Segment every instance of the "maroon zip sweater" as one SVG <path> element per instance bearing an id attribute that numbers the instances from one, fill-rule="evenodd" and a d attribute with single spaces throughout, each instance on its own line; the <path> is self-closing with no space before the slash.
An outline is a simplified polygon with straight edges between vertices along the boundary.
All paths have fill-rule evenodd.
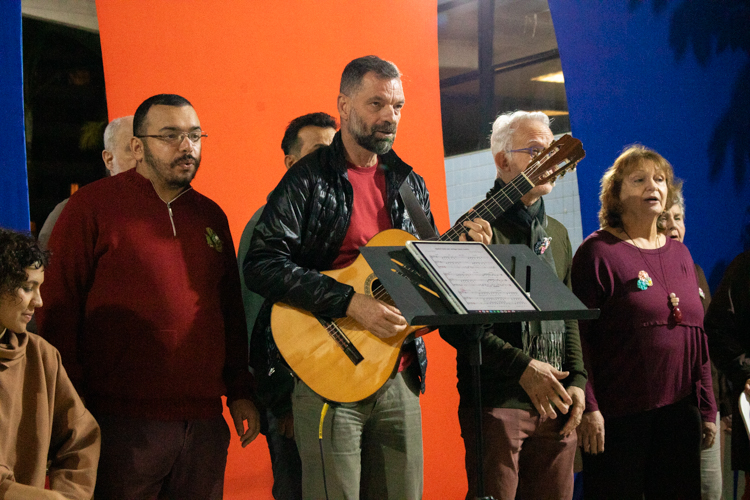
<path id="1" fill-rule="evenodd" d="M 213 417 L 222 414 L 220 395 L 227 394 L 229 400 L 251 397 L 252 378 L 247 369 L 247 337 L 234 247 L 225 214 L 214 202 L 190 188 L 168 204 L 159 198 L 150 181 L 133 170 L 86 185 L 71 197 L 55 226 L 48 246 L 53 255 L 42 290 L 45 307 L 38 310 L 39 333 L 57 347 L 74 383 L 83 391 L 87 405 L 95 415 L 113 414 L 161 420 L 181 420 Z"/>

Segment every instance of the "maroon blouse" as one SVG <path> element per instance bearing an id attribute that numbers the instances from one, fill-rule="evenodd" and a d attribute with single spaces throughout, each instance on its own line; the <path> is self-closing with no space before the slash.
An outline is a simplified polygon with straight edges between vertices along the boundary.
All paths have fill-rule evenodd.
<path id="1" fill-rule="evenodd" d="M 586 391 L 586 411 L 600 410 L 605 418 L 623 416 L 669 405 L 694 393 L 703 421 L 715 421 L 716 410 L 706 336 L 703 329 L 703 309 L 696 281 L 694 263 L 687 248 L 682 243 L 668 238 L 665 245 L 658 249 L 641 249 L 603 230 L 598 230 L 585 239 L 574 257 L 572 267 L 573 291 L 587 307 L 601 309 L 599 320 L 579 321 L 585 366 L 589 376 Z M 669 293 L 676 293 L 683 318 L 679 325 L 672 319 Z M 645 290 L 639 289 L 637 283 L 640 270 L 647 272 L 653 284 Z"/>

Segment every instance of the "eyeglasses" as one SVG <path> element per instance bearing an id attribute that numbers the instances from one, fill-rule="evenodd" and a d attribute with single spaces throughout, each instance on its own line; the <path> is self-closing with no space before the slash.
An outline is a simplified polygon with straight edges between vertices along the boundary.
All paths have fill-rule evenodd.
<path id="1" fill-rule="evenodd" d="M 513 150 L 509 150 L 506 152 L 512 153 L 516 152 L 529 154 L 532 157 L 534 157 L 546 149 L 547 148 L 537 147 L 530 147 L 528 148 L 522 148 Z"/>
<path id="2" fill-rule="evenodd" d="M 136 135 L 137 138 L 156 138 L 172 146 L 176 146 L 182 143 L 186 137 L 194 144 L 200 143 L 201 139 L 208 137 L 207 134 L 200 130 L 187 132 L 175 132 L 159 135 Z"/>

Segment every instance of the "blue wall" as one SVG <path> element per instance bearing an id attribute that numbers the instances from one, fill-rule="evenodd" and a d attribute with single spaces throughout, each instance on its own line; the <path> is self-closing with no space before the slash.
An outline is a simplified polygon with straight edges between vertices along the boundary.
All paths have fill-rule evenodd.
<path id="1" fill-rule="evenodd" d="M 613 161 L 625 145 L 638 142 L 657 150 L 673 164 L 677 176 L 685 180 L 686 218 L 686 242 L 694 258 L 705 270 L 712 288 L 716 287 L 726 265 L 749 244 L 747 231 L 750 220 L 750 95 L 750 0 L 723 2 L 709 0 L 549 0 L 565 76 L 572 131 L 583 143 L 588 156 L 580 165 L 578 174 L 584 237 L 598 228 L 599 181 L 603 172 Z"/>
<path id="2" fill-rule="evenodd" d="M 29 230 L 29 206 L 24 127 L 22 53 L 21 26 L 21 0 L 2 0 L 0 4 L 0 226 L 20 230 Z"/>

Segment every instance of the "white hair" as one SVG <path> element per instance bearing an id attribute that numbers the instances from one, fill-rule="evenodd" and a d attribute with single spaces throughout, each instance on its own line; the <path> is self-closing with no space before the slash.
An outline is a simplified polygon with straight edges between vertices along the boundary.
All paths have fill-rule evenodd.
<path id="1" fill-rule="evenodd" d="M 132 125 L 133 115 L 116 118 L 109 122 L 104 131 L 104 149 L 108 151 L 113 152 L 116 147 L 115 142 L 117 134 L 121 128 L 129 124 L 131 129 L 130 131 L 132 135 Z"/>
<path id="2" fill-rule="evenodd" d="M 491 148 L 491 152 L 494 159 L 500 151 L 509 151 L 511 147 L 511 139 L 521 122 L 529 120 L 537 121 L 549 127 L 550 121 L 549 117 L 542 112 L 538 111 L 530 112 L 518 110 L 519 111 L 504 113 L 497 117 L 492 126 L 492 133 L 490 138 Z"/>
<path id="3" fill-rule="evenodd" d="M 679 206 L 684 220 L 685 212 L 685 203 L 683 194 L 681 188 L 675 190 L 673 200 L 673 206 L 675 205 Z"/>

